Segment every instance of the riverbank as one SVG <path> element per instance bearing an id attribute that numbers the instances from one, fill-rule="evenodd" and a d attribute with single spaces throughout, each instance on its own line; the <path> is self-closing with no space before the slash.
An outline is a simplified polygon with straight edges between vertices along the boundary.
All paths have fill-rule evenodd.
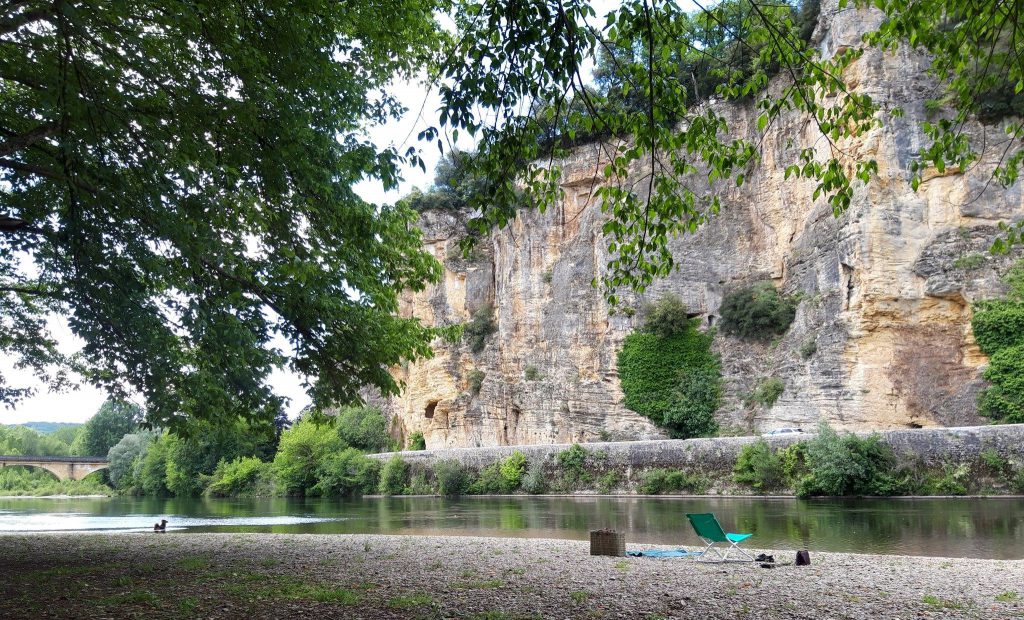
<path id="1" fill-rule="evenodd" d="M 735 618 L 743 616 L 781 618 L 1024 618 L 1024 561 L 973 560 L 821 553 L 811 550 L 811 567 L 780 566 L 770 570 L 751 564 L 700 564 L 688 559 L 590 557 L 586 542 L 561 540 L 349 535 L 165 534 L 0 536 L 0 618 L 144 617 L 149 618 L 472 618 L 495 620 L 513 618 Z M 791 560 L 794 551 L 775 551 L 776 559 Z"/>

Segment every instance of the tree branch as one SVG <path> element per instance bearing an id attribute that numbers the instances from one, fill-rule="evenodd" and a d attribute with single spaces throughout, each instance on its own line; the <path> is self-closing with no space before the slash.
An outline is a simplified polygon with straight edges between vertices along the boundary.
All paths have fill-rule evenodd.
<path id="1" fill-rule="evenodd" d="M 56 133 L 57 127 L 52 123 L 39 126 L 25 133 L 13 136 L 11 139 L 0 143 L 0 157 L 5 157 L 27 147 Z"/>

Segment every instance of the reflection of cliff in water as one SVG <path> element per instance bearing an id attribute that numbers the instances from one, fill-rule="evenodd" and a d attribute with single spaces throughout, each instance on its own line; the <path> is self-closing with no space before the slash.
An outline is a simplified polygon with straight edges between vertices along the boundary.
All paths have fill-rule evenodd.
<path id="1" fill-rule="evenodd" d="M 590 529 L 611 528 L 626 532 L 628 544 L 696 545 L 698 541 L 683 517 L 688 512 L 714 512 L 727 530 L 754 533 L 750 548 L 779 550 L 804 548 L 819 551 L 1010 559 L 1024 559 L 1024 498 L 861 499 L 808 500 L 749 498 L 545 497 L 516 496 L 449 499 L 433 497 L 368 498 L 353 500 L 333 500 L 278 498 L 264 499 L 42 498 L 0 498 L 0 532 L 48 530 L 146 530 L 156 518 L 169 518 L 171 528 L 193 532 L 253 532 L 343 534 L 407 534 L 586 539 Z"/>

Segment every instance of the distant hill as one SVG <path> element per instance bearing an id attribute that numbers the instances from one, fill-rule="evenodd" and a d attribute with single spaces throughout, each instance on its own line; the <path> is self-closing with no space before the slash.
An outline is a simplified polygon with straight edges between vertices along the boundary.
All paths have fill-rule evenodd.
<path id="1" fill-rule="evenodd" d="M 74 427 L 81 426 L 82 423 L 50 422 L 29 422 L 21 424 L 21 425 L 32 429 L 38 432 L 45 434 L 51 433 L 65 427 Z"/>

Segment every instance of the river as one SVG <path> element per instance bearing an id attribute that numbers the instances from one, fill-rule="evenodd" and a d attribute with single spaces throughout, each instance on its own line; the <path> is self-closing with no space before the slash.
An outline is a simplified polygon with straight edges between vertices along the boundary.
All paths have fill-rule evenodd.
<path id="1" fill-rule="evenodd" d="M 366 498 L 345 500 L 303 499 L 0 498 L 0 533 L 150 531 L 155 520 L 169 519 L 168 532 L 252 532 L 342 534 L 429 534 L 586 539 L 590 529 L 611 528 L 626 532 L 628 544 L 695 545 L 699 542 L 684 518 L 686 512 L 714 512 L 728 531 L 753 533 L 751 548 L 784 549 L 804 548 L 819 551 L 1007 559 L 1024 559 L 1024 498 L 823 499 L 807 500 L 754 498 L 550 497 L 517 496 L 447 499 L 431 497 Z"/>

